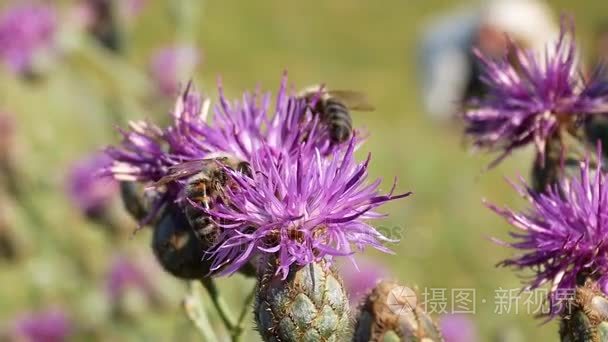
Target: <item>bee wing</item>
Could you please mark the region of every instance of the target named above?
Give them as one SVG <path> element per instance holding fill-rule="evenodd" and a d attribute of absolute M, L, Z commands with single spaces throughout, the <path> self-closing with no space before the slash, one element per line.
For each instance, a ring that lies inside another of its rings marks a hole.
<path fill-rule="evenodd" d="M 332 97 L 342 102 L 347 108 L 358 111 L 371 111 L 375 110 L 375 106 L 371 105 L 367 97 L 364 93 L 356 91 L 348 90 L 329 90 L 325 92 Z"/>
<path fill-rule="evenodd" d="M 194 160 L 181 163 L 176 165 L 169 168 L 168 174 L 153 184 L 154 188 L 155 187 L 161 186 L 174 181 L 192 176 L 196 174 L 201 171 L 204 167 L 210 163 L 215 163 L 215 159 L 202 159 L 200 160 Z"/>

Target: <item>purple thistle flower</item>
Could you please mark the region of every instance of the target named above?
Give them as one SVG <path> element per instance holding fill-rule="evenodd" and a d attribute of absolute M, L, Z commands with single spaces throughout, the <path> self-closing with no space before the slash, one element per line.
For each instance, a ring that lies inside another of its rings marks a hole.
<path fill-rule="evenodd" d="M 263 95 L 258 92 L 253 94 L 245 93 L 240 101 L 229 102 L 225 97 L 221 83 L 219 87 L 219 104 L 215 107 L 212 116 L 207 121 L 208 103 L 202 100 L 201 96 L 192 91 L 189 87 L 178 101 L 173 114 L 175 124 L 166 130 L 166 137 L 172 153 L 188 160 L 194 160 L 220 154 L 227 154 L 244 161 L 249 161 L 252 154 L 264 146 L 272 149 L 276 152 L 297 150 L 303 140 L 309 141 L 317 147 L 324 156 L 332 153 L 336 147 L 331 142 L 328 133 L 322 129 L 306 100 L 287 93 L 287 77 L 284 76 L 277 95 L 275 108 L 270 107 L 270 94 Z"/>
<path fill-rule="evenodd" d="M 226 170 L 237 186 L 225 189 L 229 203 L 221 203 L 207 211 L 221 227 L 219 242 L 210 253 L 213 261 L 211 270 L 221 275 L 234 273 L 256 254 L 264 256 L 277 256 L 278 262 L 277 272 L 286 277 L 292 264 L 302 266 L 335 256 L 352 256 L 354 247 L 360 250 L 368 245 L 386 253 L 391 251 L 381 244 L 390 240 L 368 224 L 367 220 L 383 217 L 372 210 L 389 201 L 407 196 L 411 193 L 393 195 L 394 188 L 386 195 L 378 194 L 379 180 L 365 185 L 369 158 L 363 163 L 357 163 L 354 158 L 354 139 L 350 144 L 338 151 L 334 157 L 322 158 L 318 149 L 309 142 L 300 146 L 296 153 L 277 153 L 271 148 L 260 148 L 251 157 L 252 178 L 236 171 Z"/>
<path fill-rule="evenodd" d="M 181 77 L 192 75 L 195 70 L 202 60 L 198 49 L 192 46 L 170 46 L 159 50 L 153 56 L 150 63 L 150 72 L 152 77 L 155 82 L 160 93 L 168 97 L 172 97 L 176 96 L 179 90 L 179 86 L 182 81 Z"/>
<path fill-rule="evenodd" d="M 501 266 L 510 266 L 520 269 L 531 268 L 536 274 L 528 283 L 527 289 L 535 289 L 547 283 L 552 284 L 548 298 L 551 304 L 552 314 L 559 313 L 565 293 L 572 292 L 581 280 L 588 277 L 597 280 L 605 291 L 608 278 L 608 185 L 599 162 L 595 170 L 590 170 L 589 160 L 581 164 L 580 177 L 565 178 L 542 194 L 525 185 L 521 186 L 513 185 L 520 195 L 530 201 L 531 209 L 525 212 L 518 212 L 508 209 L 502 209 L 490 204 L 489 208 L 505 218 L 508 222 L 520 231 L 510 233 L 516 241 L 509 243 L 497 241 L 501 244 L 521 250 L 523 254 L 502 262 Z"/>
<path fill-rule="evenodd" d="M 535 144 L 541 157 L 544 156 L 546 141 L 553 137 L 559 137 L 561 129 L 572 130 L 584 115 L 608 112 L 608 84 L 597 71 L 587 83 L 583 80 L 577 63 L 576 48 L 573 37 L 573 29 L 569 30 L 563 23 L 559 39 L 556 44 L 548 48 L 542 56 L 535 55 L 532 51 L 526 51 L 517 47 L 511 41 L 509 46 L 511 53 L 498 60 L 491 60 L 483 56 L 479 51 L 474 51 L 484 67 L 481 78 L 488 88 L 488 93 L 484 98 L 472 100 L 464 114 L 466 133 L 473 138 L 475 146 L 493 151 L 502 151 L 501 155 L 494 161 L 493 165 L 497 164 L 513 150 L 531 143 Z"/>
<path fill-rule="evenodd" d="M 356 263 L 354 263 L 349 260 L 340 263 L 339 267 L 340 275 L 341 275 L 351 303 L 354 307 L 363 296 L 367 295 L 381 280 L 389 276 L 390 272 L 381 264 L 368 259 L 360 258 L 355 258 Z"/>
<path fill-rule="evenodd" d="M 459 314 L 448 314 L 441 317 L 439 321 L 440 328 L 445 342 L 474 342 L 478 340 L 475 324 L 468 316 Z"/>
<path fill-rule="evenodd" d="M 66 313 L 59 309 L 52 309 L 47 311 L 35 312 L 26 314 L 14 321 L 13 325 L 15 337 L 20 340 L 35 342 L 57 342 L 66 341 L 72 332 L 72 325 Z"/>
<path fill-rule="evenodd" d="M 263 146 L 278 151 L 295 151 L 301 142 L 305 140 L 314 145 L 325 155 L 330 154 L 336 147 L 332 145 L 327 132 L 321 130 L 315 115 L 311 111 L 305 100 L 287 93 L 287 79 L 285 75 L 277 95 L 275 107 L 271 109 L 269 94 L 262 96 L 258 93 L 253 95 L 246 93 L 241 102 L 237 101 L 230 103 L 225 97 L 221 88 L 219 102 L 211 118 L 207 118 L 210 102 L 198 94 L 190 84 L 178 99 L 171 114 L 173 121 L 172 125 L 163 129 L 146 122 L 131 122 L 128 130 L 120 130 L 123 137 L 122 145 L 115 147 L 109 147 L 106 151 L 114 161 L 111 167 L 106 168 L 106 173 L 121 181 L 133 181 L 152 184 L 174 173 L 177 168 L 185 163 L 225 155 L 229 155 L 244 161 L 250 161 L 252 154 Z M 167 183 L 165 196 L 159 202 L 171 203 L 180 198 L 185 180 Z"/>
<path fill-rule="evenodd" d="M 136 264 L 124 256 L 117 256 L 112 263 L 106 278 L 106 289 L 108 296 L 113 303 L 119 301 L 126 291 L 131 288 L 136 289 L 144 293 L 148 298 L 152 298 L 154 294 L 153 286 L 145 271 L 141 269 L 140 265 Z"/>
<path fill-rule="evenodd" d="M 95 217 L 104 213 L 108 208 L 112 201 L 116 199 L 119 191 L 118 184 L 113 178 L 105 176 L 100 176 L 100 172 L 112 164 L 112 159 L 105 153 L 98 152 L 76 162 L 70 169 L 67 181 L 67 192 L 72 204 L 88 217 Z"/>
<path fill-rule="evenodd" d="M 51 48 L 53 45 L 53 40 L 56 30 L 56 14 L 52 7 L 40 4 L 35 4 L 27 3 L 10 6 L 4 9 L 0 16 L 0 57 L 11 71 L 18 73 L 24 73 L 30 71 L 34 56 L 39 51 Z"/>
<path fill-rule="evenodd" d="M 109 174 L 113 175 L 115 179 L 122 181 L 132 181 L 145 183 L 157 181 L 167 174 L 169 167 L 177 164 L 169 155 L 164 137 L 164 132 L 158 127 L 150 123 L 143 121 L 134 121 L 129 123 L 129 130 L 119 130 L 123 138 L 121 145 L 117 147 L 111 146 L 106 149 L 106 152 L 113 160 L 112 166 L 106 169 Z"/>

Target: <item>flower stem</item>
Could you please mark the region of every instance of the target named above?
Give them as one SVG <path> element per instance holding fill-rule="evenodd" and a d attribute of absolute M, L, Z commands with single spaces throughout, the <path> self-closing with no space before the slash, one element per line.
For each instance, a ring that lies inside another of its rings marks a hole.
<path fill-rule="evenodd" d="M 197 329 L 206 341 L 218 341 L 218 340 L 208 319 L 202 299 L 200 287 L 196 282 L 192 282 L 190 292 L 184 300 L 184 308 L 188 317 L 194 324 Z"/>
<path fill-rule="evenodd" d="M 254 297 L 255 297 L 255 287 L 245 299 L 244 305 L 238 318 L 235 329 L 233 332 L 232 338 L 234 342 L 238 342 L 241 341 L 243 330 L 244 332 L 244 327 L 243 327 L 246 315 L 250 308 Z"/>
<path fill-rule="evenodd" d="M 208 277 L 206 277 L 201 280 L 202 284 L 208 292 L 214 306 L 219 313 L 220 317 L 228 331 L 232 334 L 235 330 L 236 325 L 232 314 L 229 309 L 227 303 L 223 299 L 220 294 L 218 289 L 213 279 Z"/>

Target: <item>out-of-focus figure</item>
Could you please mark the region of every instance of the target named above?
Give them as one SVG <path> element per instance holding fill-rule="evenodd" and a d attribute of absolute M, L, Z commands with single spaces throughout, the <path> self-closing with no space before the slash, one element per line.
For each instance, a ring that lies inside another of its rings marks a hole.
<path fill-rule="evenodd" d="M 608 79 L 608 20 L 604 20 L 596 29 L 595 42 L 594 51 L 595 49 L 595 56 L 596 62 L 600 63 L 605 66 L 602 71 L 604 76 Z"/>
<path fill-rule="evenodd" d="M 484 95 L 484 85 L 480 78 L 480 65 L 474 55 L 474 49 L 478 49 L 483 55 L 500 57 L 507 53 L 507 36 L 517 44 L 534 49 L 542 49 L 558 35 L 558 27 L 550 8 L 542 0 L 491 0 L 476 8 L 460 10 L 434 19 L 428 24 L 422 38 L 421 45 L 418 50 L 418 59 L 423 101 L 426 110 L 434 119 L 442 121 L 452 119 L 465 99 Z"/>
<path fill-rule="evenodd" d="M 592 62 L 588 65 L 600 65 L 601 67 L 597 70 L 586 70 L 587 74 L 596 72 L 600 74 L 598 76 L 608 80 L 608 21 L 604 21 L 597 26 L 594 40 Z M 602 151 L 605 157 L 608 157 L 608 116 L 589 116 L 584 125 L 585 133 L 589 143 L 593 145 L 599 140 L 602 145 Z"/>

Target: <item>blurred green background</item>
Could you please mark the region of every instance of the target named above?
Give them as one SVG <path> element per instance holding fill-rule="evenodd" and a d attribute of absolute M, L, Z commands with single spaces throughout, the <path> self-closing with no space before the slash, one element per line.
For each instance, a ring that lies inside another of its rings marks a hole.
<path fill-rule="evenodd" d="M 517 288 L 521 281 L 511 270 L 494 268 L 495 264 L 513 253 L 490 242 L 488 236 L 506 237 L 509 226 L 482 205 L 481 198 L 516 207 L 525 205 L 503 179 L 528 175 L 532 151 L 519 152 L 488 173 L 483 171 L 493 156 L 470 153 L 463 142 L 459 124 L 437 125 L 422 110 L 416 76 L 415 49 L 423 24 L 432 16 L 467 2 L 432 0 L 355 1 L 351 0 L 267 1 L 203 1 L 189 23 L 169 10 L 171 1 L 151 0 L 131 26 L 125 52 L 130 68 L 145 70 L 152 51 L 177 39 L 193 38 L 205 57 L 195 77 L 199 89 L 216 99 L 215 81 L 220 75 L 230 98 L 259 85 L 265 90 L 276 91 L 283 70 L 288 70 L 290 82 L 298 87 L 323 82 L 335 88 L 364 90 L 378 109 L 373 113 L 354 113 L 355 125 L 365 127 L 371 134 L 359 155 L 372 151 L 371 176 L 384 178 L 386 191 L 396 175 L 400 191 L 415 191 L 412 197 L 386 205 L 382 211 L 391 214 L 381 225 L 403 229 L 402 240 L 393 246 L 396 255 L 365 254 L 389 267 L 396 279 L 423 288 L 475 288 L 477 297 L 476 314 L 472 316 L 484 342 L 500 331 L 512 329 L 520 331 L 525 341 L 557 340 L 557 323 L 543 324 L 528 314 L 495 315 L 494 290 Z M 16 203 L 6 202 L 23 254 L 18 261 L 0 263 L 0 320 L 6 320 L 23 311 L 55 305 L 65 307 L 90 335 L 101 340 L 197 340 L 198 336 L 179 306 L 187 285 L 164 275 L 158 279 L 167 300 L 162 311 L 142 307 L 127 319 L 112 319 L 103 292 L 103 278 L 117 247 L 145 258 L 151 256 L 148 246 L 151 233 L 146 229 L 119 242 L 109 239 L 96 224 L 87 222 L 67 201 L 63 186 L 68 165 L 75 159 L 108 144 L 118 142 L 120 136 L 112 129 L 120 110 L 132 119 L 144 116 L 161 123 L 171 104 L 169 100 L 144 107 L 134 104 L 129 91 L 139 85 L 117 66 L 110 75 L 82 56 L 68 57 L 36 84 L 25 83 L 5 73 L 0 80 L 0 109 L 15 116 L 17 123 L 17 163 L 33 207 L 43 214 L 44 227 L 26 220 L 24 209 Z M 603 0 L 577 1 L 555 0 L 550 3 L 557 13 L 569 13 L 575 18 L 580 46 L 587 51 L 594 25 L 608 15 Z M 240 276 L 219 280 L 236 309 L 253 282 Z"/>

